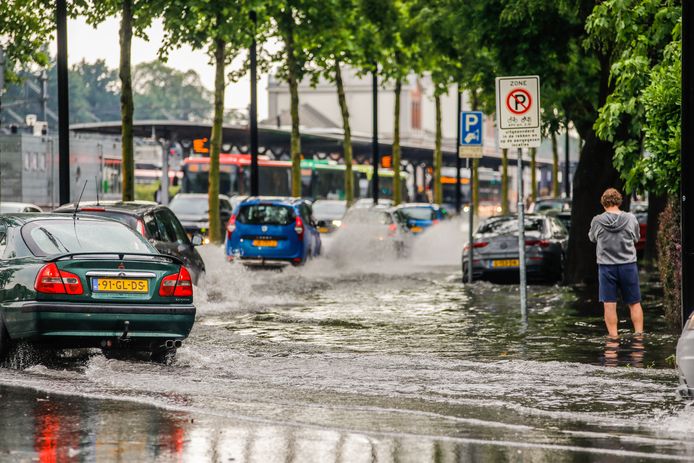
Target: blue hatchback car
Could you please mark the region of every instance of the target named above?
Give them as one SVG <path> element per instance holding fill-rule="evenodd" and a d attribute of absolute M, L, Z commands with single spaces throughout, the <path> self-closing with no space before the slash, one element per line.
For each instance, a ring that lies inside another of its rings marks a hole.
<path fill-rule="evenodd" d="M 249 197 L 237 205 L 227 225 L 225 252 L 229 261 L 238 260 L 245 264 L 266 266 L 301 265 L 311 258 L 319 255 L 321 250 L 321 240 L 309 201 L 296 198 L 270 197 Z"/>
<path fill-rule="evenodd" d="M 410 231 L 415 235 L 422 233 L 427 228 L 447 218 L 447 211 L 442 207 L 436 204 L 422 203 L 409 203 L 398 206 L 394 211 L 401 222 L 405 224 Z"/>

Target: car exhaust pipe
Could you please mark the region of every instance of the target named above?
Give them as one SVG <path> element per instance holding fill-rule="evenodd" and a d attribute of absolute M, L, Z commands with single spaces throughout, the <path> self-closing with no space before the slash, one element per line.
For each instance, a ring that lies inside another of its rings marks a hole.
<path fill-rule="evenodd" d="M 166 340 L 165 343 L 165 347 L 170 349 L 173 348 L 174 348 L 174 341 L 172 340 Z"/>
<path fill-rule="evenodd" d="M 180 340 L 175 340 L 174 343 L 174 347 L 176 348 L 180 348 L 182 345 L 182 341 Z"/>

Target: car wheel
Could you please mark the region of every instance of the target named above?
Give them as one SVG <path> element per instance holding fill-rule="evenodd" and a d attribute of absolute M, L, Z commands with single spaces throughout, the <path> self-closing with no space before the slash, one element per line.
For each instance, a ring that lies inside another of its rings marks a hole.
<path fill-rule="evenodd" d="M 178 349 L 174 348 L 164 348 L 153 350 L 151 354 L 151 361 L 155 363 L 166 365 L 172 364 L 175 359 L 175 357 Z"/>
<path fill-rule="evenodd" d="M 5 325 L 2 317 L 0 317 L 0 362 L 4 361 L 9 351 L 10 343 L 10 338 Z"/>

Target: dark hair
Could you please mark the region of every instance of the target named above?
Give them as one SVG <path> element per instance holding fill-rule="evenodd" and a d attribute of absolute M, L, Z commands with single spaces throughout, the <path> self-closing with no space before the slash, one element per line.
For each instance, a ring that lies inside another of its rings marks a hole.
<path fill-rule="evenodd" d="M 602 195 L 600 201 L 603 207 L 606 208 L 615 206 L 619 207 L 622 203 L 623 198 L 619 191 L 613 188 L 608 188 Z"/>

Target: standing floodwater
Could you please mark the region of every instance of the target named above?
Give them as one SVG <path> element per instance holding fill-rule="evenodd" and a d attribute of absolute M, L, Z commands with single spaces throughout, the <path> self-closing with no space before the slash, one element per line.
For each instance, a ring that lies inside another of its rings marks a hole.
<path fill-rule="evenodd" d="M 447 245 L 444 239 L 422 236 L 422 244 L 407 261 L 383 258 L 377 262 L 348 261 L 338 265 L 328 258 L 282 272 L 250 271 L 225 263 L 220 248 L 203 248 L 210 274 L 205 290 L 197 293 L 199 316 L 192 334 L 172 367 L 132 361 L 108 360 L 97 354 L 71 353 L 53 364 L 0 370 L 0 460 L 30 461 L 57 455 L 60 461 L 114 459 L 171 461 L 177 454 L 190 461 L 468 461 L 585 461 L 694 460 L 694 411 L 675 397 L 676 375 L 665 359 L 673 353 L 676 337 L 668 333 L 662 319 L 658 292 L 650 286 L 644 293 L 648 332 L 643 339 L 626 336 L 618 343 L 605 341 L 601 307 L 587 296 L 561 287 L 530 286 L 528 326 L 520 322 L 517 288 L 512 285 L 461 285 L 458 248 L 443 265 L 432 257 Z"/>

